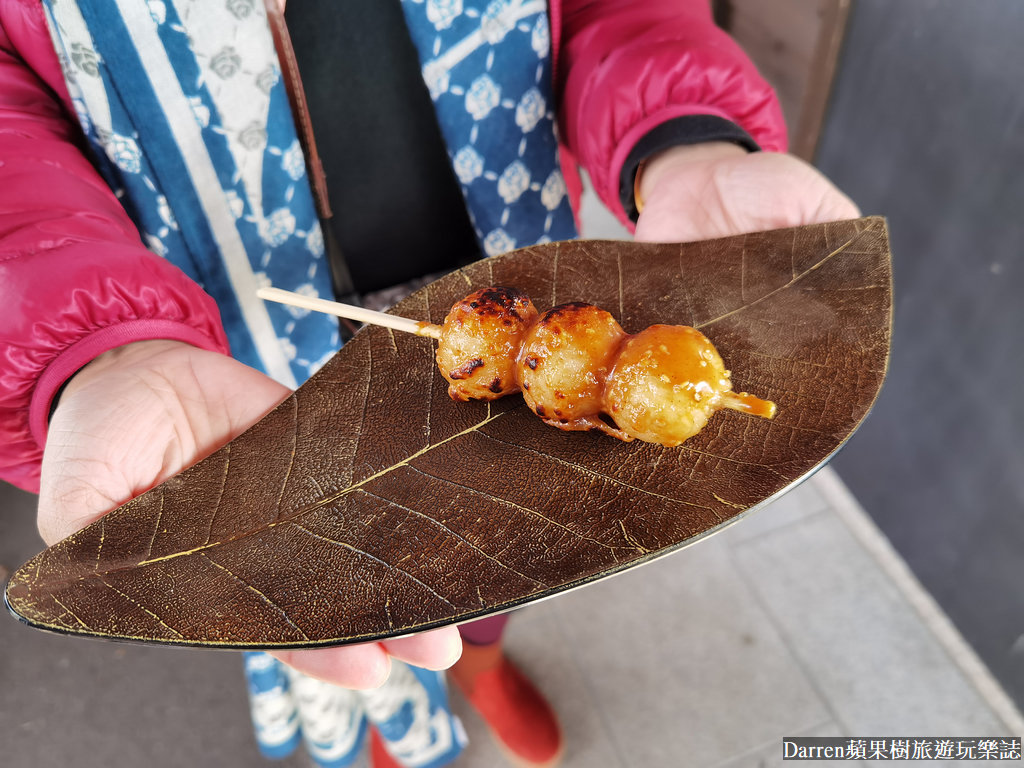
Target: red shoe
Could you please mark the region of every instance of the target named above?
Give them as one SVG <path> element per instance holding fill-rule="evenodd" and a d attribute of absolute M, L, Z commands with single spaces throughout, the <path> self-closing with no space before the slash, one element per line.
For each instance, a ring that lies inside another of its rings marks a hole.
<path fill-rule="evenodd" d="M 484 720 L 501 748 L 512 763 L 523 768 L 552 768 L 560 761 L 563 751 L 563 741 L 557 718 L 547 701 L 537 689 L 502 653 L 500 641 L 491 645 L 481 646 L 465 643 L 462 657 L 448 673 Z"/>
<path fill-rule="evenodd" d="M 375 727 L 370 726 L 370 758 L 369 763 L 372 768 L 403 768 L 400 763 L 395 760 L 386 749 L 383 738 L 380 735 Z"/>

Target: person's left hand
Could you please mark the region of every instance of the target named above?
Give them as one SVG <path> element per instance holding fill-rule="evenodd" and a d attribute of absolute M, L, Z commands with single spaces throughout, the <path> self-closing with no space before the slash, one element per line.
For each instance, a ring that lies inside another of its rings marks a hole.
<path fill-rule="evenodd" d="M 644 203 L 636 228 L 636 240 L 655 242 L 685 242 L 793 226 L 855 218 L 861 214 L 855 204 L 816 169 L 792 155 L 767 152 L 748 153 L 743 147 L 727 142 L 711 142 L 671 148 L 655 155 L 645 163 L 640 179 L 639 196 Z"/>

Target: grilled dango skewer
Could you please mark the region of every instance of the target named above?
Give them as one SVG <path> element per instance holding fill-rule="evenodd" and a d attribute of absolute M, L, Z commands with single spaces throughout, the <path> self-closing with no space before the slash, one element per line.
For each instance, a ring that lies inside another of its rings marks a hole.
<path fill-rule="evenodd" d="M 530 298 L 514 288 L 484 288 L 455 303 L 441 326 L 267 288 L 259 290 L 259 296 L 438 339 L 437 361 L 454 400 L 493 399 L 521 390 L 530 408 L 548 424 L 566 430 L 597 429 L 622 440 L 638 440 L 675 447 L 701 430 L 715 411 L 729 408 L 769 419 L 775 417 L 776 404 L 749 394 L 733 392 L 729 372 L 709 339 L 692 327 L 656 324 L 634 335 L 627 334 L 610 314 L 592 305 L 577 302 L 560 305 L 539 315 Z"/>

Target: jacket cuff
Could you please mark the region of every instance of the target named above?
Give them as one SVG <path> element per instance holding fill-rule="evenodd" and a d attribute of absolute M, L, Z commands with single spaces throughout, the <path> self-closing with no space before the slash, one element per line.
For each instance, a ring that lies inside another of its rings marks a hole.
<path fill-rule="evenodd" d="M 45 446 L 48 424 L 57 396 L 72 377 L 87 364 L 105 352 L 132 342 L 151 340 L 171 340 L 180 341 L 205 350 L 226 353 L 226 349 L 204 333 L 189 325 L 177 321 L 158 319 L 141 319 L 121 323 L 96 330 L 63 350 L 44 370 L 39 378 L 31 398 L 29 412 L 29 426 L 31 434 L 40 449 Z"/>
<path fill-rule="evenodd" d="M 50 407 L 63 384 L 97 355 L 130 342 L 154 339 L 178 340 L 208 350 L 226 353 L 229 347 L 213 300 L 173 265 L 131 243 L 86 241 L 48 243 L 32 248 L 16 242 L 13 255 L 3 260 L 4 279 L 0 281 L 0 305 L 4 306 L 4 321 L 0 326 L 0 479 L 36 493 Z"/>
<path fill-rule="evenodd" d="M 677 146 L 719 141 L 733 142 L 751 152 L 760 151 L 760 147 L 750 134 L 737 124 L 720 116 L 708 114 L 691 114 L 673 118 L 658 125 L 646 133 L 635 143 L 621 166 L 619 180 L 619 198 L 626 216 L 634 223 L 639 219 L 634 196 L 634 184 L 640 164 L 646 159 L 661 151 Z"/>

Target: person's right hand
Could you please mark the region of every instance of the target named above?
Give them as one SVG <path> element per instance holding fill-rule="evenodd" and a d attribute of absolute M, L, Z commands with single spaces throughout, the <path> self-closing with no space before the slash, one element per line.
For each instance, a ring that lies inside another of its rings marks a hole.
<path fill-rule="evenodd" d="M 38 528 L 46 543 L 51 545 L 214 451 L 249 427 L 289 394 L 289 390 L 263 374 L 231 358 L 177 341 L 135 342 L 105 353 L 78 372 L 66 386 L 51 420 L 43 461 L 38 513 Z M 333 648 L 274 652 L 275 657 L 307 675 L 348 688 L 370 688 L 382 684 L 390 669 L 389 655 L 428 669 L 446 669 L 460 656 L 462 643 L 454 626 L 395 640 Z"/>

